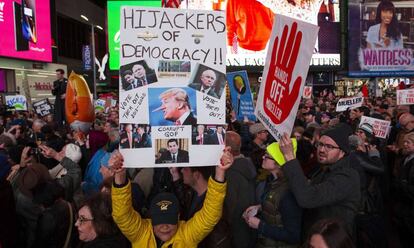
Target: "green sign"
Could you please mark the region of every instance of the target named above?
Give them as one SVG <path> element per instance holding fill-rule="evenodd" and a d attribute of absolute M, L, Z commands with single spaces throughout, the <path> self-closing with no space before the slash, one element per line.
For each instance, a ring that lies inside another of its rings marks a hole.
<path fill-rule="evenodd" d="M 108 35 L 109 57 L 109 68 L 112 70 L 118 70 L 120 65 L 119 64 L 119 44 L 120 40 L 119 36 L 120 32 L 119 33 L 120 27 L 120 12 L 121 6 L 140 6 L 157 7 L 161 7 L 161 0 L 153 0 L 129 1 L 123 0 L 125 1 L 107 1 L 107 25 Z"/>

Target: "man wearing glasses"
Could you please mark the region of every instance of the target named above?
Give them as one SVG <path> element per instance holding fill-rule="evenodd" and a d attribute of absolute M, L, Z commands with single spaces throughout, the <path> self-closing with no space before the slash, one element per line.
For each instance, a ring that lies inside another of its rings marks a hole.
<path fill-rule="evenodd" d="M 295 157 L 291 140 L 286 133 L 280 141 L 280 148 L 286 161 L 282 168 L 284 173 L 288 180 L 289 186 L 298 202 L 299 206 L 305 209 L 304 216 L 304 224 L 302 230 L 307 231 L 313 224 L 319 220 L 327 218 L 336 218 L 342 222 L 351 234 L 354 229 L 354 219 L 357 213 L 361 195 L 360 190 L 360 182 L 358 172 L 350 167 L 348 156 L 350 150 L 348 137 L 352 132 L 349 126 L 342 124 L 338 125 L 323 132 L 319 141 L 316 145 L 317 149 L 317 160 L 321 167 L 320 171 L 308 181 L 304 174 L 298 161 Z M 268 151 L 272 156 L 276 152 L 268 149 Z"/>

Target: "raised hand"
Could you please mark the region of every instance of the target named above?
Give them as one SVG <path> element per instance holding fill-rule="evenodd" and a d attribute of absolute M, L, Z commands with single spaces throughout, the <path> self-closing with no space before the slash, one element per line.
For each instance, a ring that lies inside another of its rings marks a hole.
<path fill-rule="evenodd" d="M 226 147 L 223 152 L 222 156 L 220 160 L 220 164 L 216 167 L 215 179 L 220 182 L 224 182 L 225 178 L 225 172 L 230 168 L 233 163 L 234 159 L 232 154 L 231 151 L 231 147 Z"/>
<path fill-rule="evenodd" d="M 118 151 L 116 151 L 112 153 L 110 158 L 108 162 L 109 167 L 111 167 L 115 174 L 114 179 L 116 184 L 121 185 L 125 183 L 126 179 L 126 171 L 123 165 L 124 160 L 122 154 Z"/>
<path fill-rule="evenodd" d="M 302 82 L 302 78 L 298 77 L 292 82 L 293 73 L 296 64 L 303 33 L 297 30 L 297 23 L 294 21 L 288 36 L 289 29 L 287 25 L 284 26 L 282 37 L 276 37 L 273 47 L 270 63 L 271 63 L 267 76 L 265 84 L 265 91 L 263 101 L 265 113 L 268 115 L 275 124 L 280 124 L 288 117 L 295 102 L 298 96 Z M 292 91 L 290 89 L 293 82 Z"/>

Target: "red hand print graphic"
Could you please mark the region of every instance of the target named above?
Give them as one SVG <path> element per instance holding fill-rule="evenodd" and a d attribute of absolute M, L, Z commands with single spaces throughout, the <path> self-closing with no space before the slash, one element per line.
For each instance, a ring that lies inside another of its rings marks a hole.
<path fill-rule="evenodd" d="M 302 77 L 297 77 L 295 80 L 291 91 L 289 92 L 292 81 L 292 75 L 296 64 L 302 37 L 302 32 L 297 32 L 297 23 L 293 22 L 290 33 L 288 37 L 289 28 L 286 24 L 283 30 L 282 37 L 276 37 L 273 48 L 270 63 L 270 65 L 265 84 L 264 101 L 263 103 L 265 112 L 275 124 L 281 124 L 290 115 L 291 110 L 297 99 L 302 81 Z"/>

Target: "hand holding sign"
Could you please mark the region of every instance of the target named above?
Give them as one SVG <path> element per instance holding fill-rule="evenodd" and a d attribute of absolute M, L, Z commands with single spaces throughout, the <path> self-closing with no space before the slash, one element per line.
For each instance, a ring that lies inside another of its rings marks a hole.
<path fill-rule="evenodd" d="M 302 79 L 300 76 L 295 79 L 293 85 L 292 90 L 289 92 L 292 81 L 292 76 L 296 63 L 302 38 L 302 32 L 297 30 L 297 23 L 294 21 L 288 38 L 288 32 L 289 30 L 288 25 L 285 25 L 283 31 L 281 39 L 277 36 L 275 40 L 271 58 L 271 63 L 274 63 L 274 66 L 270 66 L 269 72 L 266 81 L 265 95 L 264 99 L 265 111 L 275 124 L 280 124 L 288 117 L 292 108 L 295 103 L 300 90 Z"/>

